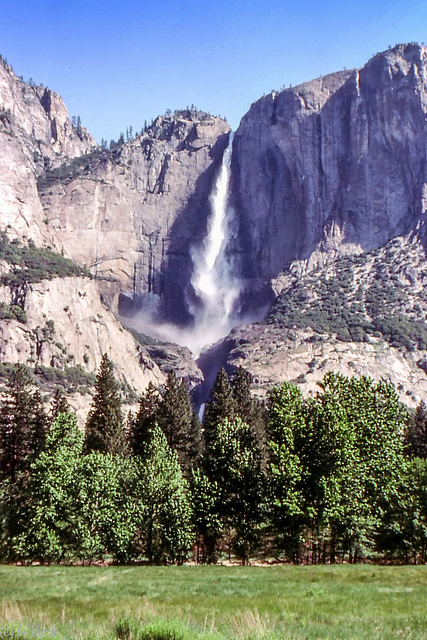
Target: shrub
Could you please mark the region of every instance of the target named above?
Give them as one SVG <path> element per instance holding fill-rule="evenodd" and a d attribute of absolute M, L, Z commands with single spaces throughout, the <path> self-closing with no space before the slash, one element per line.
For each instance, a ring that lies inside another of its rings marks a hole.
<path fill-rule="evenodd" d="M 1 280 L 2 284 L 16 288 L 31 283 L 39 282 L 45 279 L 52 279 L 56 277 L 80 276 L 91 277 L 90 272 L 86 269 L 79 266 L 74 263 L 69 259 L 47 248 L 37 248 L 30 239 L 27 245 L 22 244 L 19 240 L 9 240 L 6 234 L 3 231 L 0 235 L 0 259 L 13 266 L 10 272 L 2 275 Z"/>

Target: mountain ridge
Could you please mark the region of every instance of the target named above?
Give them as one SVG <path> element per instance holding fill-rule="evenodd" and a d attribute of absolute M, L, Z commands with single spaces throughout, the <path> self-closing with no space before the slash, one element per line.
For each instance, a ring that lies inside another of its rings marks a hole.
<path fill-rule="evenodd" d="M 334 355 L 346 348 L 361 356 L 356 370 L 387 377 L 402 387 L 410 404 L 427 395 L 424 383 L 425 370 L 416 363 L 427 361 L 424 338 L 424 301 L 420 299 L 420 312 L 402 311 L 390 292 L 386 298 L 390 313 L 401 314 L 400 329 L 393 329 L 403 343 L 394 345 L 388 316 L 365 312 L 353 324 L 356 332 L 342 338 L 350 325 L 321 327 L 313 312 L 322 312 L 326 298 L 317 296 L 313 283 L 295 324 L 282 309 L 295 303 L 295 286 L 304 288 L 305 278 L 319 278 L 326 290 L 334 268 L 344 256 L 358 255 L 370 264 L 370 253 L 395 242 L 403 270 L 408 261 L 408 286 L 402 287 L 413 307 L 424 289 L 425 224 L 427 203 L 427 49 L 412 42 L 375 55 L 362 69 L 339 71 L 258 99 L 244 116 L 234 136 L 229 197 L 235 214 L 226 252 L 241 280 L 243 312 L 255 311 L 277 299 L 266 324 L 237 328 L 225 339 L 222 359 L 208 365 L 234 367 L 238 361 L 249 366 L 254 351 L 270 352 L 265 339 L 259 339 L 261 329 L 277 347 L 281 330 L 284 335 L 280 349 L 288 349 L 289 332 L 294 331 L 299 345 L 321 334 L 331 340 L 328 358 L 347 372 L 350 366 Z M 26 85 L 3 62 L 0 67 L 0 228 L 12 237 L 32 239 L 39 247 L 50 247 L 89 269 L 95 278 L 90 287 L 104 302 L 100 312 L 108 326 L 114 314 L 132 315 L 146 309 L 158 319 L 191 329 L 193 249 L 203 243 L 210 213 L 209 197 L 231 129 L 223 119 L 191 109 L 160 116 L 138 136 L 108 151 L 98 146 L 84 127 L 72 125 L 60 96 L 44 87 Z M 151 347 L 164 372 L 183 357 L 181 373 L 197 384 L 203 375 L 188 360 L 188 353 L 163 345 Z M 145 367 L 153 373 L 142 379 L 135 372 L 130 376 L 140 390 L 148 380 L 164 379 L 148 351 L 144 351 Z M 4 317 L 1 325 L 11 330 L 7 341 L 19 341 L 20 321 Z M 291 379 L 314 378 L 304 356 Z M 357 318 L 351 302 L 337 294 L 334 304 Z M 89 368 L 79 352 L 80 365 L 92 373 L 102 347 L 100 342 Z M 254 346 L 239 353 L 234 339 L 245 342 L 245 333 Z M 12 356 L 24 362 L 31 357 L 29 347 L 21 345 L 22 354 Z M 411 268 L 418 295 L 409 295 Z M 57 310 L 49 306 L 56 327 L 61 324 Z M 126 337 L 135 353 L 144 346 Z M 265 357 L 265 366 L 286 373 Z M 1 297 L 8 306 L 10 293 L 4 288 Z M 281 304 L 282 320 L 271 321 Z M 417 263 L 409 266 L 413 249 L 417 255 Z M 393 367 L 405 372 L 394 375 Z M 354 267 L 358 281 L 361 269 Z"/>

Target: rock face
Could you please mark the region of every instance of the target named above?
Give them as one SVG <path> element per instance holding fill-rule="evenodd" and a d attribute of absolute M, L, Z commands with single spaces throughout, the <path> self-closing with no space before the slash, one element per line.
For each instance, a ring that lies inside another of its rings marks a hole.
<path fill-rule="evenodd" d="M 407 43 L 375 56 L 362 69 L 338 72 L 258 100 L 243 118 L 234 138 L 230 197 L 235 213 L 227 250 L 244 286 L 244 308 L 249 311 L 278 296 L 282 303 L 279 322 L 236 329 L 215 352 L 228 360 L 229 367 L 241 364 L 253 372 L 262 388 L 283 378 L 298 380 L 310 391 L 329 365 L 346 373 L 364 373 L 393 380 L 409 403 L 426 394 L 427 361 L 424 294 L 427 265 L 425 260 L 427 189 L 427 49 L 422 46 Z M 45 87 L 24 84 L 6 63 L 0 63 L 0 231 L 33 239 L 37 246 L 50 246 L 91 270 L 97 280 L 57 279 L 31 286 L 26 299 L 27 325 L 15 318 L 1 321 L 0 358 L 60 368 L 69 366 L 71 356 L 88 371 L 95 371 L 104 350 L 113 355 L 120 377 L 139 390 L 150 380 L 161 381 L 163 375 L 143 345 L 138 345 L 100 302 L 99 293 L 112 312 L 128 316 L 136 309 L 157 310 L 160 318 L 191 327 L 192 276 L 192 248 L 201 243 L 206 233 L 210 208 L 208 198 L 231 130 L 224 120 L 190 109 L 159 117 L 136 138 L 109 150 L 99 148 L 85 129 L 70 121 L 61 98 Z M 365 260 L 354 272 L 369 279 L 369 291 L 380 291 L 383 271 L 388 273 L 388 292 L 397 287 L 395 319 L 374 304 L 359 281 L 356 298 L 345 297 L 345 323 L 324 332 L 323 300 L 338 308 L 329 280 L 337 277 L 340 256 L 362 254 L 385 246 L 396 238 L 396 272 Z M 173 365 L 195 385 L 200 384 L 200 372 L 185 352 L 169 345 L 150 344 L 151 354 L 165 372 Z M 300 317 L 291 325 L 292 310 L 284 299 L 302 292 Z M 303 290 L 321 267 L 322 294 Z M 13 306 L 4 287 L 0 292 L 1 311 Z M 317 317 L 303 324 L 315 306 Z M 351 318 L 353 308 L 358 314 L 357 328 Z"/>
<path fill-rule="evenodd" d="M 47 367 L 62 370 L 79 365 L 85 372 L 94 373 L 98 369 L 103 353 L 107 353 L 115 365 L 115 372 L 120 382 L 138 393 L 144 390 L 150 381 L 156 385 L 162 383 L 165 378 L 144 347 L 138 344 L 101 302 L 96 282 L 85 277 L 67 277 L 31 284 L 26 292 L 24 310 L 27 316 L 27 322 L 23 323 L 16 320 L 1 320 L 0 325 L 0 362 L 20 362 L 33 367 Z M 69 401 L 80 411 L 79 415 L 83 417 L 88 408 L 91 398 L 79 399 L 78 394 Z M 10 291 L 8 286 L 0 286 L 0 303 L 10 304 Z"/>
<path fill-rule="evenodd" d="M 113 310 L 126 313 L 136 306 L 159 306 L 163 316 L 178 323 L 188 321 L 187 299 L 192 270 L 191 247 L 201 241 L 206 233 L 209 208 L 208 199 L 214 175 L 228 140 L 229 126 L 221 119 L 199 112 L 182 111 L 171 116 L 159 117 L 148 130 L 112 153 L 102 153 L 84 164 L 69 178 L 55 171 L 45 173 L 39 180 L 41 200 L 49 228 L 67 255 L 79 263 L 90 267 L 99 281 L 102 294 Z"/>
<path fill-rule="evenodd" d="M 35 85 L 30 86 L 16 76 L 9 65 L 0 62 L 0 193 L 1 229 L 7 228 L 10 235 L 30 237 L 39 243 L 48 239 L 49 234 L 43 221 L 45 217 L 37 191 L 37 175 L 46 168 L 58 166 L 71 158 L 85 154 L 98 145 L 84 128 L 75 129 L 70 121 L 63 101 L 57 94 L 47 88 Z"/>
<path fill-rule="evenodd" d="M 235 137 L 233 160 L 233 201 L 239 220 L 238 240 L 231 249 L 240 253 L 241 269 L 251 291 L 257 291 L 294 260 L 305 260 L 308 266 L 329 259 L 338 253 L 366 250 L 379 247 L 395 236 L 423 232 L 427 199 L 426 153 L 427 149 L 427 49 L 413 44 L 400 46 L 375 56 L 362 69 L 335 73 L 278 93 L 272 93 L 256 102 L 242 120 Z"/>
<path fill-rule="evenodd" d="M 404 352 L 375 338 L 369 344 L 358 342 L 342 342 L 326 334 L 322 336 L 311 331 L 284 330 L 271 325 L 259 324 L 257 325 L 243 325 L 233 330 L 225 341 L 228 351 L 227 365 L 230 370 L 241 366 L 252 374 L 255 392 L 262 397 L 274 386 L 286 381 L 297 384 L 305 395 L 312 395 L 319 391 L 318 384 L 328 371 L 339 372 L 347 376 L 368 376 L 378 381 L 382 379 L 394 385 L 404 403 L 411 407 L 427 399 L 426 352 Z"/>

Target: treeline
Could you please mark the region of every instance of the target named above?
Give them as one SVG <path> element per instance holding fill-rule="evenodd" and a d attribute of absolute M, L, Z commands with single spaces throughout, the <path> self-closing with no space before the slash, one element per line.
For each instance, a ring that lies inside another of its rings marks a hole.
<path fill-rule="evenodd" d="M 84 431 L 78 429 L 75 415 L 58 392 L 47 415 L 38 392 L 34 390 L 26 369 L 19 365 L 12 371 L 0 412 L 0 559 L 9 562 L 91 562 L 108 556 L 117 562 L 180 563 L 191 558 L 201 562 L 214 562 L 226 553 L 245 563 L 253 556 L 276 558 L 297 563 L 356 562 L 366 559 L 426 563 L 427 550 L 427 408 L 422 402 L 411 417 L 390 384 L 327 373 L 315 398 L 304 400 L 298 388 L 287 382 L 272 389 L 265 404 L 251 396 L 251 376 L 240 367 L 231 378 L 221 369 L 212 390 L 201 423 L 194 411 L 186 383 L 171 372 L 160 390 L 150 384 L 141 398 L 137 414 L 123 417 L 120 393 L 110 360 L 105 354 L 98 373 L 92 407 Z"/>

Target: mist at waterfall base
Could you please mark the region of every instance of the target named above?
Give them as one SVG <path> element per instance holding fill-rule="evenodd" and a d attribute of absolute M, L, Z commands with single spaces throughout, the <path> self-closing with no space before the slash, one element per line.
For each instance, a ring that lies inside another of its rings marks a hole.
<path fill-rule="evenodd" d="M 179 327 L 171 323 L 161 323 L 156 318 L 156 295 L 135 317 L 126 320 L 126 324 L 155 338 L 187 346 L 197 358 L 203 350 L 226 336 L 234 326 L 245 320 L 239 317 L 238 301 L 242 286 L 240 279 L 235 275 L 226 250 L 232 231 L 234 212 L 228 203 L 233 136 L 230 132 L 228 145 L 224 152 L 221 165 L 214 182 L 209 199 L 210 209 L 206 235 L 201 245 L 192 247 L 191 252 L 193 271 L 191 282 L 194 295 L 191 300 L 187 300 L 190 312 L 194 319 L 193 326 L 185 328 Z"/>

